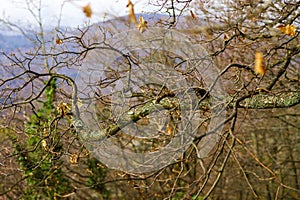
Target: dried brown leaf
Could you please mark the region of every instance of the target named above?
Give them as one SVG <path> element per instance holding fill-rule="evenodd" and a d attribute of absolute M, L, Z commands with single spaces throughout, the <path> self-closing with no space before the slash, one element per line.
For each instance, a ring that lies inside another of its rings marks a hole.
<path fill-rule="evenodd" d="M 76 154 L 72 154 L 69 158 L 69 160 L 71 164 L 75 164 L 78 163 L 79 156 Z"/>
<path fill-rule="evenodd" d="M 197 19 L 196 15 L 194 14 L 192 10 L 190 10 L 190 14 L 192 18 L 193 19 Z"/>
<path fill-rule="evenodd" d="M 61 39 L 59 38 L 56 39 L 56 44 L 59 45 L 63 43 Z"/>
<path fill-rule="evenodd" d="M 83 7 L 83 12 L 85 13 L 86 17 L 91 18 L 92 14 L 92 10 L 89 2 L 87 5 Z"/>
<path fill-rule="evenodd" d="M 133 3 L 129 0 L 128 1 L 128 3 L 126 7 L 130 8 L 129 9 L 129 20 L 134 23 L 137 24 L 137 20 L 134 12 L 134 7 Z"/>
<path fill-rule="evenodd" d="M 67 104 L 67 103 L 62 102 L 58 105 L 57 110 L 59 113 L 61 117 L 63 117 L 67 115 L 67 114 L 70 110 L 70 108 Z"/>
<path fill-rule="evenodd" d="M 258 51 L 257 53 L 256 51 L 255 58 L 255 64 L 254 69 L 255 73 L 256 73 L 260 75 L 264 75 L 266 71 L 264 64 L 263 54 L 262 53 Z"/>
<path fill-rule="evenodd" d="M 147 20 L 146 22 L 142 16 L 140 16 L 139 20 L 139 24 L 137 26 L 138 30 L 142 33 L 146 30 L 147 26 Z"/>
<path fill-rule="evenodd" d="M 172 126 L 168 123 L 166 127 L 166 129 L 167 133 L 166 131 L 167 135 L 170 135 L 168 136 L 172 135 L 173 131 L 173 130 Z"/>
<path fill-rule="evenodd" d="M 225 41 L 229 39 L 229 36 L 226 32 L 224 35 L 224 39 Z"/>
<path fill-rule="evenodd" d="M 287 24 L 289 25 L 284 26 L 286 25 L 281 25 L 277 26 L 278 29 L 284 33 L 292 37 L 295 36 L 296 32 L 296 27 L 295 29 L 294 25 L 291 25 Z"/>
<path fill-rule="evenodd" d="M 43 147 L 43 148 L 47 149 L 47 144 L 46 140 L 42 140 L 41 143 Z"/>

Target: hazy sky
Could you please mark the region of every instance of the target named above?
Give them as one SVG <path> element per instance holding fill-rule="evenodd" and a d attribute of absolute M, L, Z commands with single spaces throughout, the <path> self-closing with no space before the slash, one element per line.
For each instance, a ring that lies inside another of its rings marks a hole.
<path fill-rule="evenodd" d="M 61 26 L 71 26 L 75 27 L 83 25 L 88 22 L 92 23 L 101 21 L 109 17 L 118 16 L 122 16 L 128 14 L 128 10 L 126 7 L 128 0 L 41 0 L 42 5 L 41 7 L 41 11 L 43 22 L 46 26 L 55 26 L 57 25 L 61 10 L 61 6 L 63 5 L 62 11 Z M 27 5 L 31 5 L 30 6 L 37 15 L 37 7 L 33 7 L 39 5 L 39 0 L 0 0 L 0 18 L 5 19 L 9 19 L 9 21 L 16 23 L 19 25 L 34 26 L 38 26 L 32 15 L 28 10 Z M 144 12 L 151 11 L 151 7 L 147 4 L 148 0 L 131 0 L 135 7 L 135 12 L 138 13 Z M 86 18 L 82 11 L 82 7 L 88 4 L 89 2 L 93 11 L 93 15 L 90 19 Z M 27 1 L 30 4 L 26 4 Z"/>

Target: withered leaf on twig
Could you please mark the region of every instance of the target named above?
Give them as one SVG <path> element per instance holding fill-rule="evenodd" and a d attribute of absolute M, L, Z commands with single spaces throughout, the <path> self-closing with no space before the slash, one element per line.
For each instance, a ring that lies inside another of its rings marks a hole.
<path fill-rule="evenodd" d="M 278 29 L 284 33 L 292 37 L 295 36 L 296 32 L 296 27 L 295 29 L 294 25 L 291 25 L 287 24 L 289 25 L 284 26 L 286 25 L 281 25 L 277 26 Z"/>
<path fill-rule="evenodd" d="M 83 12 L 85 13 L 86 17 L 91 18 L 92 14 L 92 10 L 89 2 L 87 5 L 83 7 Z"/>
<path fill-rule="evenodd" d="M 263 54 L 259 51 L 257 53 L 256 51 L 255 58 L 255 64 L 254 69 L 255 73 L 256 73 L 260 75 L 264 75 L 266 70 L 264 64 Z"/>
<path fill-rule="evenodd" d="M 146 30 L 147 26 L 147 20 L 146 22 L 142 16 L 140 16 L 139 20 L 139 24 L 137 26 L 138 30 L 142 33 Z"/>
<path fill-rule="evenodd" d="M 134 12 L 134 7 L 133 3 L 129 0 L 128 1 L 128 3 L 126 7 L 130 8 L 129 9 L 129 20 L 134 23 L 137 24 L 137 20 Z"/>

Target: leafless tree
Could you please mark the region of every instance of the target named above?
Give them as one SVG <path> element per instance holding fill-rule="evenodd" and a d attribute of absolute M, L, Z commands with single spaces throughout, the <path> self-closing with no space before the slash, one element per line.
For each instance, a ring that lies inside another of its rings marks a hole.
<path fill-rule="evenodd" d="M 48 39 L 41 23 L 39 36 L 35 40 L 36 47 L 27 51 L 21 50 L 10 53 L 2 52 L 0 70 L 2 75 L 0 82 L 1 119 L 0 174 L 2 179 L 0 193 L 5 199 L 22 198 L 115 199 L 294 199 L 300 198 L 299 167 L 300 140 L 299 113 L 300 94 L 299 51 L 299 2 L 278 0 L 274 1 L 186 1 L 165 0 L 148 2 L 167 14 L 144 25 L 142 17 L 137 24 L 138 30 L 128 19 L 121 18 L 71 31 L 59 28 Z M 169 148 L 168 153 L 157 156 L 153 160 L 141 156 L 145 161 L 134 165 L 128 161 L 132 156 L 149 152 L 153 155 L 162 148 Z M 174 140 L 183 145 L 177 149 L 171 145 Z M 170 157 L 175 158 L 168 163 Z"/>

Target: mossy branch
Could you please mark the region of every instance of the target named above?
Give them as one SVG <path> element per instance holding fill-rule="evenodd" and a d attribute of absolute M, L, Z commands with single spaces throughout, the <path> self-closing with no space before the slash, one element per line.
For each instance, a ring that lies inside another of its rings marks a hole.
<path fill-rule="evenodd" d="M 151 101 L 147 103 L 142 106 L 137 107 L 134 111 L 129 111 L 122 116 L 118 122 L 110 125 L 105 129 L 94 132 L 87 129 L 79 119 L 74 124 L 77 130 L 80 130 L 82 139 L 86 141 L 98 141 L 108 137 L 114 136 L 116 134 L 124 127 L 133 122 L 136 122 L 146 116 L 154 112 L 161 110 L 169 110 L 179 108 L 179 104 L 172 98 L 167 97 L 158 102 L 156 101 Z M 273 94 L 258 94 L 251 97 L 247 98 L 240 102 L 238 106 L 240 108 L 259 109 L 280 108 L 284 108 L 291 107 L 300 103 L 300 92 L 282 92 L 282 93 L 271 95 Z M 198 104 L 199 109 L 206 110 L 211 107 L 211 101 L 208 97 Z M 234 104 L 234 100 L 233 102 L 227 104 L 229 108 L 232 108 Z"/>
<path fill-rule="evenodd" d="M 239 106 L 242 107 L 246 107 L 252 109 L 260 109 L 279 108 L 286 108 L 294 106 L 300 103 L 300 92 L 280 92 L 282 93 L 274 94 L 258 94 L 244 100 L 240 102 Z"/>

